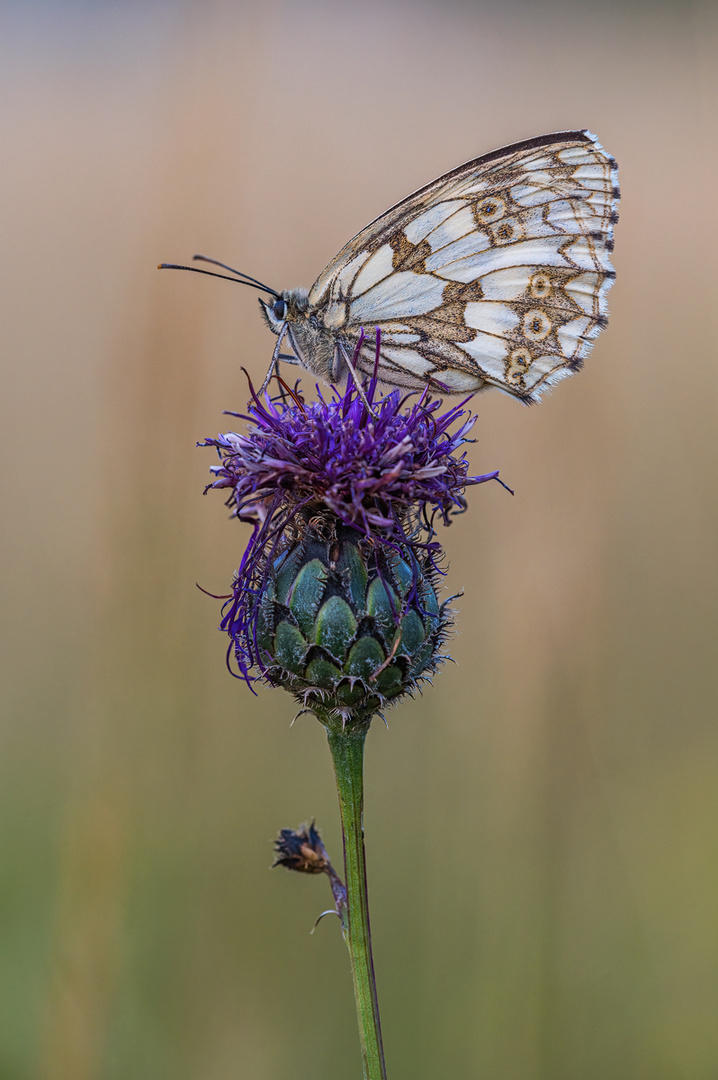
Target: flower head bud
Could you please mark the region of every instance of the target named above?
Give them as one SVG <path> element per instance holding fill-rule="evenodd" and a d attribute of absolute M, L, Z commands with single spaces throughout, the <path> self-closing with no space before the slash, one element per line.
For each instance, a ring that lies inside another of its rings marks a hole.
<path fill-rule="evenodd" d="M 437 574 L 428 559 L 422 568 L 415 567 L 413 554 L 377 545 L 329 515 L 298 527 L 298 537 L 285 545 L 267 568 L 267 582 L 260 599 L 255 642 L 256 652 L 269 682 L 290 691 L 325 723 L 364 723 L 400 695 L 415 688 L 421 678 L 434 671 L 441 658 L 440 649 L 449 620 L 437 601 L 434 584 Z"/>

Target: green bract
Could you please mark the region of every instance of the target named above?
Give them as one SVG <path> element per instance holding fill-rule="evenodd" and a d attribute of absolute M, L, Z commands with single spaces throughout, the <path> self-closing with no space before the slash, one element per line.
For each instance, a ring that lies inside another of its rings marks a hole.
<path fill-rule="evenodd" d="M 256 627 L 256 647 L 268 681 L 290 691 L 328 726 L 369 723 L 372 715 L 405 692 L 413 690 L 420 679 L 433 672 L 442 658 L 438 653 L 450 619 L 438 602 L 434 585 L 436 573 L 425 567 L 419 576 L 412 572 L 412 554 L 373 544 L 332 519 L 313 524 L 269 563 L 267 585 L 262 591 Z"/>

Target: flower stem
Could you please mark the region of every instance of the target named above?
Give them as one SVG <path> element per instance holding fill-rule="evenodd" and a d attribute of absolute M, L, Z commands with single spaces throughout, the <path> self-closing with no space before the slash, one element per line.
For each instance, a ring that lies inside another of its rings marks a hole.
<path fill-rule="evenodd" d="M 328 729 L 328 740 L 334 763 L 342 824 L 347 905 L 343 926 L 344 936 L 350 953 L 363 1058 L 364 1080 L 386 1080 L 386 1076 L 371 944 L 363 831 L 363 758 L 366 729 L 358 731 Z"/>

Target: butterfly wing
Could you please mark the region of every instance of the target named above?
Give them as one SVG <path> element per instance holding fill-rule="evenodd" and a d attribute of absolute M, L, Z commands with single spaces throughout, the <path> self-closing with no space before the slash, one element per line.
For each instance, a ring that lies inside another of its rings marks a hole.
<path fill-rule="evenodd" d="M 579 368 L 607 320 L 606 295 L 615 276 L 610 260 L 619 194 L 616 163 L 588 130 L 547 135 L 498 150 L 461 166 L 404 199 L 357 234 L 321 274 L 309 293 L 310 307 L 321 324 L 337 333 L 350 356 L 363 326 L 369 336 L 357 359 L 359 369 L 370 373 L 374 365 L 373 327 L 381 328 L 380 379 L 397 386 L 420 387 L 429 383 L 444 391 L 463 394 L 492 384 L 526 401 L 537 399 L 543 390 Z"/>

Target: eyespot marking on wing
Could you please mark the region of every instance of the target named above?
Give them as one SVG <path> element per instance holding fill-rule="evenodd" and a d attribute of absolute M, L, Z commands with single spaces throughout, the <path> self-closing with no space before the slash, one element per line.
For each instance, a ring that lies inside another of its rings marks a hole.
<path fill-rule="evenodd" d="M 502 218 L 506 212 L 506 204 L 505 200 L 497 196 L 490 196 L 480 200 L 476 205 L 474 211 L 476 219 L 480 225 L 488 225 Z"/>
<path fill-rule="evenodd" d="M 533 309 L 525 313 L 523 318 L 522 327 L 523 334 L 529 341 L 536 342 L 543 341 L 551 332 L 553 328 L 553 324 L 545 312 L 538 309 Z"/>

